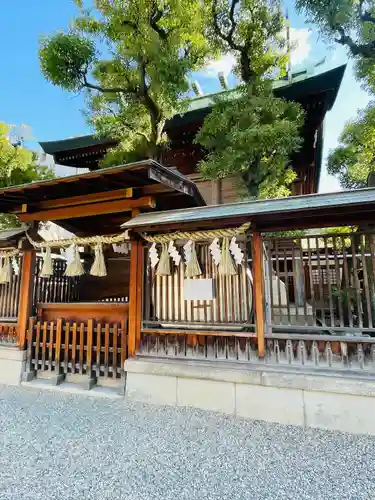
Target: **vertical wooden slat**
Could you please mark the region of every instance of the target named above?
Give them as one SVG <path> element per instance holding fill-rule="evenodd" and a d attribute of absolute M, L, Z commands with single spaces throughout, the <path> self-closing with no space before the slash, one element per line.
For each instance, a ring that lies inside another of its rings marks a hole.
<path fill-rule="evenodd" d="M 34 362 L 35 370 L 38 370 L 39 368 L 39 363 L 40 343 L 40 337 L 41 327 L 41 323 L 39 320 L 36 325 L 35 345 L 34 354 Z"/>
<path fill-rule="evenodd" d="M 209 264 L 210 261 L 209 254 L 208 244 L 204 244 L 202 248 L 202 256 L 204 263 L 204 277 L 207 279 L 211 278 Z M 210 305 L 210 304 L 207 300 L 203 300 L 205 301 L 202 301 L 204 311 L 204 321 L 206 325 L 208 322 L 208 309 Z"/>
<path fill-rule="evenodd" d="M 90 379 L 92 375 L 92 359 L 93 339 L 94 323 L 93 319 L 89 319 L 87 323 L 87 346 L 86 367 L 86 374 L 87 374 Z"/>
<path fill-rule="evenodd" d="M 24 251 L 23 256 L 23 260 L 21 274 L 21 287 L 18 316 L 19 334 L 18 344 L 21 348 L 25 348 L 26 331 L 29 318 L 31 315 L 32 307 L 33 291 L 35 268 L 35 263 L 36 255 L 34 249 L 29 251 Z"/>
<path fill-rule="evenodd" d="M 270 298 L 269 296 L 270 303 L 271 321 L 271 325 L 275 323 L 274 309 L 273 290 L 273 270 L 272 255 L 271 248 L 272 242 L 269 241 L 267 245 L 268 267 L 269 288 Z"/>
<path fill-rule="evenodd" d="M 344 287 L 342 287 L 348 289 L 350 288 L 350 284 L 348 264 L 346 246 L 345 238 L 343 236 L 341 239 L 343 259 L 343 280 Z M 349 302 L 348 303 L 348 308 L 347 306 L 348 312 L 349 326 L 353 328 L 353 316 L 351 308 Z M 337 282 L 337 289 L 341 291 L 341 286 L 340 282 Z M 341 306 L 341 300 L 340 302 L 340 308 Z M 337 274 L 336 272 L 336 276 L 337 278 Z"/>
<path fill-rule="evenodd" d="M 43 331 L 42 350 L 42 371 L 45 370 L 46 364 L 46 360 L 47 354 L 46 349 L 47 351 L 47 339 L 48 329 L 48 325 L 47 321 L 44 321 L 43 326 Z"/>
<path fill-rule="evenodd" d="M 325 314 L 324 309 L 324 302 L 323 285 L 322 280 L 323 282 L 323 277 L 321 265 L 320 253 L 319 248 L 320 248 L 319 243 L 319 239 L 317 236 L 315 239 L 315 244 L 317 259 L 318 279 L 319 295 L 319 299 L 321 315 L 321 320 L 324 325 L 326 324 Z"/>
<path fill-rule="evenodd" d="M 264 356 L 264 305 L 263 301 L 264 297 L 264 285 L 263 262 L 263 254 L 262 237 L 260 233 L 253 229 L 252 239 L 253 249 L 253 268 L 254 290 L 256 321 L 256 329 L 258 344 L 258 356 L 263 359 Z"/>
<path fill-rule="evenodd" d="M 75 373 L 76 364 L 76 360 L 77 340 L 77 324 L 75 321 L 72 326 L 72 342 L 71 361 L 71 373 Z"/>
<path fill-rule="evenodd" d="M 362 261 L 363 273 L 364 285 L 363 285 L 365 293 L 367 310 L 367 325 L 369 328 L 373 328 L 372 309 L 372 305 L 370 295 L 370 285 L 368 277 L 367 261 L 365 253 L 367 247 L 366 240 L 366 234 L 361 237 L 361 257 Z M 373 278 L 372 281 L 373 283 Z"/>
<path fill-rule="evenodd" d="M 356 291 L 356 295 L 357 311 L 359 323 L 359 327 L 363 329 L 363 315 L 362 308 L 361 293 L 360 286 L 358 280 L 358 260 L 356 254 L 357 249 L 356 248 L 354 235 L 351 235 L 351 246 L 352 250 L 353 268 L 353 272 L 354 286 Z"/>
<path fill-rule="evenodd" d="M 104 375 L 107 379 L 108 378 L 109 358 L 109 341 L 110 327 L 109 323 L 105 323 L 105 333 L 104 352 Z"/>
<path fill-rule="evenodd" d="M 79 339 L 80 343 L 79 348 L 79 374 L 83 374 L 84 359 L 84 355 L 85 335 L 85 327 L 84 323 L 80 323 L 79 335 Z"/>
<path fill-rule="evenodd" d="M 281 293 L 281 283 L 280 264 L 279 260 L 280 261 L 279 257 L 281 254 L 279 247 L 279 240 L 275 238 L 274 243 L 275 247 L 274 249 L 274 253 L 276 260 L 276 270 L 277 282 L 277 286 L 279 317 L 279 321 L 281 324 L 282 305 L 281 307 L 282 302 Z M 288 316 L 290 315 L 289 300 L 289 296 L 287 286 L 288 286 L 287 281 L 287 276 L 286 279 L 286 284 L 285 282 L 286 287 L 287 309 Z"/>
<path fill-rule="evenodd" d="M 101 338 L 102 332 L 100 323 L 98 323 L 96 327 L 96 377 L 99 378 L 100 376 L 100 367 L 101 347 Z"/>
<path fill-rule="evenodd" d="M 139 241 L 138 244 L 137 272 L 137 286 L 136 290 L 137 298 L 136 315 L 135 332 L 136 350 L 140 349 L 139 348 L 141 337 L 141 327 L 143 311 L 143 277 L 144 255 L 144 249 L 143 245 L 141 241 Z"/>
<path fill-rule="evenodd" d="M 181 315 L 182 309 L 181 296 L 183 288 L 183 282 L 181 285 L 181 273 L 182 265 L 180 262 L 180 264 L 177 268 L 176 275 L 177 273 L 177 321 L 181 321 Z"/>
<path fill-rule="evenodd" d="M 339 284 L 338 290 L 341 291 L 341 287 L 340 285 L 341 281 L 339 265 L 339 261 L 337 245 L 336 236 L 332 236 L 333 244 L 333 251 L 335 267 L 336 282 Z M 340 327 L 346 326 L 344 325 L 343 306 L 343 300 L 342 295 L 343 294 L 339 293 L 337 298 L 339 314 L 340 322 Z M 339 239 L 338 237 L 338 241 L 340 241 Z"/>
<path fill-rule="evenodd" d="M 55 322 L 51 321 L 49 325 L 49 369 L 50 373 L 52 371 L 53 359 L 54 336 L 55 326 Z"/>
<path fill-rule="evenodd" d="M 121 363 L 120 372 L 123 373 L 124 369 L 124 364 L 126 359 L 127 349 L 127 340 L 126 321 L 122 320 L 120 325 L 121 329 Z"/>
<path fill-rule="evenodd" d="M 290 303 L 289 290 L 288 267 L 288 263 L 286 249 L 285 247 L 283 251 L 284 257 L 284 275 L 285 283 L 287 310 L 288 323 L 291 324 L 291 312 Z M 280 323 L 282 323 L 282 312 L 284 308 L 282 303 L 279 302 Z M 280 287 L 281 283 L 281 278 L 279 277 L 278 283 L 279 293 L 281 293 Z M 279 254 L 280 253 L 276 254 L 276 259 L 279 260 Z M 295 280 L 293 279 L 293 285 L 295 288 Z M 296 300 L 294 300 L 295 305 L 296 307 Z M 293 271 L 293 278 L 294 278 L 294 269 Z M 291 264 L 294 265 L 294 263 Z"/>
<path fill-rule="evenodd" d="M 55 359 L 55 370 L 58 375 L 60 372 L 60 362 L 61 350 L 62 330 L 62 318 L 58 318 L 56 324 L 56 338 Z"/>
<path fill-rule="evenodd" d="M 31 372 L 35 370 L 33 363 L 33 345 L 34 331 L 36 320 L 35 318 L 30 318 L 29 321 L 28 329 L 27 334 L 28 338 L 27 339 L 27 356 L 26 361 L 28 368 Z"/>
<path fill-rule="evenodd" d="M 131 243 L 130 270 L 130 276 L 129 319 L 128 347 L 130 357 L 134 356 L 136 351 L 137 319 L 137 299 L 138 301 L 137 292 L 137 280 L 138 274 L 137 270 L 138 262 L 138 242 L 134 240 Z M 160 286 L 160 280 L 159 282 L 159 288 Z M 156 278 L 160 278 L 159 276 Z"/>
<path fill-rule="evenodd" d="M 331 273 L 329 263 L 328 246 L 328 242 L 327 237 L 324 237 L 323 242 L 324 240 L 324 249 L 326 264 L 326 268 L 325 266 L 327 279 L 328 289 L 329 309 L 330 311 L 330 325 L 334 327 L 334 320 L 333 303 L 331 277 Z"/>
<path fill-rule="evenodd" d="M 113 378 L 116 378 L 117 369 L 117 365 L 118 353 L 117 354 L 118 346 L 118 325 L 114 323 L 113 328 L 113 346 L 112 367 L 112 374 Z"/>
<path fill-rule="evenodd" d="M 68 373 L 69 354 L 70 336 L 70 322 L 66 322 L 63 329 L 64 335 L 64 374 Z"/>

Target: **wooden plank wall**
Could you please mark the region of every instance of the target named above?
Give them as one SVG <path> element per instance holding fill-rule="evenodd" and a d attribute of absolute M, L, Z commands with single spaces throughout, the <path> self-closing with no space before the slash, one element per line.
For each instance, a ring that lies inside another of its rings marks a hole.
<path fill-rule="evenodd" d="M 209 249 L 209 243 L 197 243 L 196 246 L 198 258 L 203 274 L 193 279 L 213 279 L 215 290 L 215 300 L 202 300 L 186 301 L 183 294 L 185 274 L 185 267 L 182 261 L 179 267 L 172 265 L 172 276 L 156 276 L 156 271 L 151 269 L 149 265 L 146 276 L 145 293 L 143 316 L 144 325 L 154 322 L 161 322 L 177 324 L 203 323 L 209 325 L 246 323 L 253 324 L 252 290 L 251 279 L 251 262 L 247 244 L 243 241 L 240 245 L 244 252 L 246 265 L 239 266 L 237 276 L 223 276 L 219 274 L 217 268 L 214 264 Z M 179 251 L 182 256 L 184 251 L 180 245 Z"/>

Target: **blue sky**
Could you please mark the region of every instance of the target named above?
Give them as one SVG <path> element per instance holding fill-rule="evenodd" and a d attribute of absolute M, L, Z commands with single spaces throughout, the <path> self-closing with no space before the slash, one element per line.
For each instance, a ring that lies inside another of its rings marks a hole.
<path fill-rule="evenodd" d="M 41 37 L 67 27 L 76 10 L 72 0 L 35 0 L 31 2 L 23 0 L 16 2 L 7 2 L 7 6 L 2 8 L 0 20 L 0 41 L 2 64 L 2 74 L 0 80 L 0 121 L 18 125 L 25 123 L 31 127 L 33 136 L 37 141 L 47 141 L 90 133 L 81 111 L 84 107 L 83 97 L 70 94 L 48 83 L 40 73 L 38 58 L 38 42 Z M 329 149 L 334 147 L 345 122 L 356 115 L 358 109 L 363 107 L 369 102 L 369 97 L 354 79 L 352 64 L 349 63 L 334 109 L 327 116 L 325 126 L 324 160 Z M 294 38 L 299 43 L 293 56 L 293 68 L 316 62 L 326 55 L 326 63 L 319 68 L 319 72 L 347 62 L 345 50 L 337 47 L 329 48 L 320 41 L 314 29 L 309 33 L 303 21 L 289 5 L 289 12 Z M 229 70 L 231 60 L 217 61 L 197 78 L 206 94 L 218 88 L 217 70 Z M 339 187 L 337 180 L 329 177 L 323 164 L 321 183 L 321 191 L 336 191 Z"/>

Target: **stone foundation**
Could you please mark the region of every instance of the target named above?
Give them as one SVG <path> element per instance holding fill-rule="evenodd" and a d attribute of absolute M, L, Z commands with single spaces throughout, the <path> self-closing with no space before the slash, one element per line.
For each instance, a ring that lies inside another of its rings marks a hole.
<path fill-rule="evenodd" d="M 26 351 L 20 350 L 16 347 L 0 346 L 0 384 L 15 386 L 20 384 L 22 375 L 25 370 L 26 358 Z"/>
<path fill-rule="evenodd" d="M 136 358 L 125 361 L 126 381 L 126 397 L 137 401 L 162 405 L 189 407 L 235 415 L 250 419 L 343 431 L 358 434 L 368 434 L 375 435 L 375 377 L 337 372 L 329 373 L 319 373 L 312 371 L 283 370 L 215 362 L 202 362 Z"/>

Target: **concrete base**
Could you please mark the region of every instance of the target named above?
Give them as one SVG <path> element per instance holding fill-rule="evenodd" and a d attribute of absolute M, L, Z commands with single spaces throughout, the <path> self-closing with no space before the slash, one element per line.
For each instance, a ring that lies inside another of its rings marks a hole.
<path fill-rule="evenodd" d="M 15 386 L 20 384 L 23 372 L 25 372 L 26 358 L 26 351 L 22 351 L 15 347 L 0 346 L 0 384 Z"/>
<path fill-rule="evenodd" d="M 162 405 L 185 406 L 235 415 L 241 417 L 285 424 L 316 427 L 353 433 L 375 435 L 375 377 L 362 374 L 322 373 L 311 371 L 283 370 L 245 365 L 214 362 L 202 362 L 137 358 L 127 360 L 124 367 L 127 373 L 126 388 L 126 397 L 138 401 Z"/>

